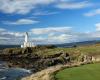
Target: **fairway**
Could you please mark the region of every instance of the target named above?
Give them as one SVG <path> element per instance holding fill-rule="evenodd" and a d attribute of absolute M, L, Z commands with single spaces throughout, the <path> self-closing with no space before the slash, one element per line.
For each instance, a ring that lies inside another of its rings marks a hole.
<path fill-rule="evenodd" d="M 89 64 L 78 67 L 69 68 L 59 71 L 55 76 L 56 80 L 100 80 L 100 63 L 95 63 L 97 64 Z"/>

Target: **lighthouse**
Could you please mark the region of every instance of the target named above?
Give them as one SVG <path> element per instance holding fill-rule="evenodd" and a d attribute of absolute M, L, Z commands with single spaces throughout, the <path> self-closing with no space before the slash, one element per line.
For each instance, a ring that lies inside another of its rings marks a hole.
<path fill-rule="evenodd" d="M 32 47 L 36 46 L 34 45 L 33 44 L 29 39 L 29 37 L 28 32 L 25 32 L 25 36 L 24 43 L 25 44 L 21 45 L 21 48 Z"/>
<path fill-rule="evenodd" d="M 28 40 L 28 33 L 26 31 L 25 36 L 25 41 L 27 44 Z"/>

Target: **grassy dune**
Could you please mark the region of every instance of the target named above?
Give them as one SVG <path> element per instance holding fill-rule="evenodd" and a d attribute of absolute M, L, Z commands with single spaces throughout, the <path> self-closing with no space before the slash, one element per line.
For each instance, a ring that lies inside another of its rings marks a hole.
<path fill-rule="evenodd" d="M 58 72 L 55 76 L 56 80 L 100 80 L 100 63 L 95 63 L 97 64 L 90 64 L 78 67 L 68 68 L 70 69 L 65 69 L 61 71 Z"/>

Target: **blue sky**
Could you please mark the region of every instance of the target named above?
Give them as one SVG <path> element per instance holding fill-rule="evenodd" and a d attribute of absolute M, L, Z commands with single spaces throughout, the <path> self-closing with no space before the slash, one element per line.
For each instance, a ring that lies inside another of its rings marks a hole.
<path fill-rule="evenodd" d="M 98 0 L 0 0 L 0 44 L 22 44 L 22 43 L 24 39 L 24 32 L 29 32 L 31 40 L 32 41 L 37 44 L 44 44 L 58 43 L 65 43 L 81 41 L 88 40 L 92 40 L 99 39 L 100 37 L 100 1 Z"/>

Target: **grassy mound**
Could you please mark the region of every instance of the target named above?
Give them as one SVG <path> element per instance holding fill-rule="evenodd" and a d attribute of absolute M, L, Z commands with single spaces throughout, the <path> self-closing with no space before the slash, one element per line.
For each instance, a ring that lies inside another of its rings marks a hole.
<path fill-rule="evenodd" d="M 55 76 L 56 80 L 100 80 L 100 63 L 95 63 L 97 64 L 90 64 L 78 67 L 75 67 L 67 69 L 62 70 L 58 72 Z"/>

